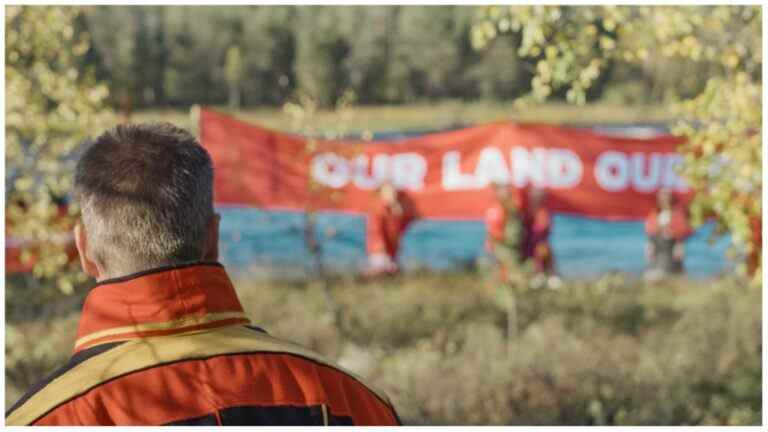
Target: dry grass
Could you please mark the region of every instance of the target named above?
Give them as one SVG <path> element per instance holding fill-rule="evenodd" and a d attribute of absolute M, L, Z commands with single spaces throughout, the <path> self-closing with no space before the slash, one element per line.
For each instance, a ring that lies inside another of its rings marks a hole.
<path fill-rule="evenodd" d="M 387 391 L 407 425 L 505 424 L 510 425 L 637 425 L 724 424 L 755 425 L 761 421 L 761 292 L 734 279 L 719 279 L 705 284 L 679 279 L 650 286 L 609 277 L 596 282 L 574 282 L 557 291 L 520 291 L 516 293 L 518 333 L 512 340 L 511 356 L 507 356 L 506 298 L 490 278 L 474 272 L 412 275 L 363 284 L 348 276 L 331 282 L 331 294 L 342 310 L 341 325 L 335 325 L 319 282 L 256 281 L 243 276 L 235 283 L 244 306 L 254 322 L 274 335 L 302 343 L 333 358 Z M 75 329 L 76 313 L 57 318 L 36 318 L 7 325 L 6 404 L 67 356 Z"/>
<path fill-rule="evenodd" d="M 389 392 L 406 424 L 428 425 L 483 424 L 550 425 L 759 424 L 761 417 L 761 342 L 760 291 L 742 286 L 736 280 L 724 279 L 703 285 L 681 279 L 650 286 L 607 278 L 595 283 L 572 283 L 558 291 L 525 291 L 516 293 L 518 333 L 513 340 L 511 358 L 507 354 L 505 297 L 497 291 L 492 281 L 475 273 L 421 276 L 362 284 L 351 281 L 337 281 L 332 291 L 344 312 L 340 329 L 331 324 L 319 285 L 291 288 L 274 284 L 239 283 L 241 296 L 252 317 L 276 335 L 305 343 L 361 373 Z"/>

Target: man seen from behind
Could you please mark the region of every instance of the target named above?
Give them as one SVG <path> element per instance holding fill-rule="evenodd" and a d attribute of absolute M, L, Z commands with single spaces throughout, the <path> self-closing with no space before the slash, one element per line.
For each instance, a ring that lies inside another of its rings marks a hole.
<path fill-rule="evenodd" d="M 273 337 L 249 323 L 224 267 L 218 263 L 219 219 L 213 208 L 213 168 L 209 155 L 191 134 L 168 123 L 117 126 L 98 137 L 83 155 L 76 168 L 75 197 L 83 211 L 74 232 L 82 269 L 98 282 L 85 300 L 71 361 L 24 395 L 6 415 L 7 425 L 398 425 L 397 415 L 386 396 L 315 352 Z"/>

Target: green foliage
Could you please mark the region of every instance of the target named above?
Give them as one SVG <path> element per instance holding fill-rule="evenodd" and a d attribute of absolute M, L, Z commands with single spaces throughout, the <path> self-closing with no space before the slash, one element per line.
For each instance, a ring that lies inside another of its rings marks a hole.
<path fill-rule="evenodd" d="M 757 243 L 760 233 L 756 232 L 752 222 L 761 217 L 761 142 L 762 138 L 761 83 L 762 49 L 761 7 L 757 6 L 606 6 L 572 7 L 566 6 L 492 6 L 481 8 L 472 31 L 473 46 L 482 50 L 492 41 L 507 33 L 521 39 L 518 55 L 537 62 L 529 94 L 517 101 L 522 105 L 534 101 L 543 101 L 558 92 L 565 92 L 567 101 L 579 104 L 586 103 L 589 91 L 602 76 L 618 68 L 626 79 L 633 74 L 654 74 L 653 86 L 666 87 L 662 99 L 673 104 L 680 122 L 673 132 L 686 138 L 687 143 L 681 149 L 686 161 L 681 171 L 697 193 L 691 207 L 695 222 L 701 223 L 706 217 L 714 217 L 720 226 L 732 234 L 735 244 L 756 263 L 760 262 L 761 251 Z M 761 272 L 759 267 L 750 269 L 759 285 Z M 661 72 L 670 71 L 665 81 Z"/>
<path fill-rule="evenodd" d="M 331 108 L 347 89 L 353 90 L 362 104 L 407 103 L 445 99 L 471 99 L 508 100 L 531 91 L 532 76 L 538 72 L 534 94 L 569 100 L 596 100 L 602 96 L 603 85 L 634 81 L 643 87 L 643 103 L 658 103 L 676 95 L 692 96 L 704 86 L 710 71 L 700 63 L 653 55 L 657 49 L 642 51 L 631 63 L 608 60 L 591 64 L 591 58 L 622 52 L 620 36 L 625 21 L 642 21 L 646 16 L 638 13 L 625 18 L 622 8 L 609 9 L 614 17 L 602 23 L 592 8 L 548 8 L 513 7 L 520 13 L 499 23 L 513 37 L 489 38 L 501 32 L 496 25 L 475 23 L 477 7 L 465 6 L 227 6 L 205 7 L 173 6 L 101 6 L 88 9 L 86 26 L 94 36 L 94 50 L 87 63 L 97 68 L 100 77 L 110 82 L 115 104 L 134 104 L 138 107 L 196 104 L 224 104 L 229 101 L 231 88 L 226 79 L 226 51 L 232 46 L 240 46 L 244 71 L 241 85 L 243 106 L 280 106 L 296 90 L 312 94 L 323 108 Z M 545 52 L 537 42 L 560 31 L 556 47 Z M 487 50 L 473 50 L 471 41 L 487 43 Z M 573 93 L 563 86 L 569 82 L 577 82 Z M 665 26 L 691 25 L 667 20 Z M 580 21 L 593 19 L 595 25 L 581 26 Z"/>
<path fill-rule="evenodd" d="M 243 82 L 243 95 L 244 103 L 252 106 L 260 104 L 281 105 L 294 90 L 296 81 L 293 66 L 295 58 L 295 40 L 293 36 L 293 26 L 296 12 L 294 8 L 280 6 L 268 7 L 258 6 L 240 10 L 242 33 L 239 43 L 243 51 L 243 59 L 245 70 Z M 207 101 L 200 100 L 196 103 Z"/>
<path fill-rule="evenodd" d="M 33 253 L 37 259 L 33 274 L 38 277 L 56 277 L 62 290 L 71 292 L 73 285 L 82 279 L 82 274 L 67 266 L 67 258 L 64 246 L 76 209 L 71 207 L 68 215 L 59 215 L 54 198 L 67 196 L 73 185 L 73 156 L 86 137 L 104 127 L 111 118 L 103 103 L 108 93 L 106 86 L 97 82 L 89 71 L 78 66 L 89 48 L 89 37 L 78 30 L 77 21 L 83 10 L 75 7 L 8 6 L 6 10 L 6 136 L 6 202 L 7 234 L 30 241 L 35 247 L 26 249 L 22 258 L 29 259 Z"/>
<path fill-rule="evenodd" d="M 741 245 L 746 256 L 755 253 L 760 264 L 761 248 L 756 241 L 752 220 L 762 218 L 762 171 L 761 146 L 762 138 L 761 83 L 750 79 L 746 72 L 737 72 L 733 78 L 720 77 L 711 79 L 702 93 L 695 98 L 682 103 L 681 111 L 688 119 L 679 124 L 675 132 L 688 138 L 683 150 L 686 159 L 683 172 L 697 189 L 696 198 L 692 204 L 692 214 L 699 221 L 714 213 L 721 229 L 729 231 L 736 244 Z M 760 282 L 761 269 L 753 269 L 756 283 Z"/>
<path fill-rule="evenodd" d="M 344 8 L 325 6 L 315 6 L 306 8 L 299 8 L 296 19 L 299 24 L 295 31 L 296 45 L 296 60 L 294 68 L 298 87 L 317 100 L 319 105 L 325 107 L 332 106 L 348 85 L 347 79 L 348 75 L 345 64 L 341 61 L 347 54 L 349 50 L 349 41 L 341 35 L 340 27 L 350 22 L 341 20 L 340 15 L 345 13 Z"/>

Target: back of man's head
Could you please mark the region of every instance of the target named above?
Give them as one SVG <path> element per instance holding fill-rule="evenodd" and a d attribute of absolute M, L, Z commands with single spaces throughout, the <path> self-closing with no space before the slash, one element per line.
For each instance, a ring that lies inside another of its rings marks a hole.
<path fill-rule="evenodd" d="M 167 123 L 121 125 L 107 131 L 97 138 L 85 152 L 77 165 L 75 179 L 75 190 L 81 209 L 83 227 L 87 236 L 87 252 L 90 259 L 98 265 L 106 276 L 114 277 L 165 265 L 201 260 L 207 247 L 207 232 L 213 216 L 213 168 L 209 155 L 190 132 Z"/>

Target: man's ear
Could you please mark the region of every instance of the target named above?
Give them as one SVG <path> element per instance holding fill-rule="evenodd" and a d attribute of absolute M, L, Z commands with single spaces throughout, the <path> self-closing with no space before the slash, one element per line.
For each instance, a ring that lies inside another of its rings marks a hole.
<path fill-rule="evenodd" d="M 203 261 L 211 261 L 215 262 L 218 261 L 219 255 L 218 245 L 219 243 L 219 228 L 220 216 L 218 213 L 214 213 L 209 223 L 206 235 L 206 249 L 203 256 Z"/>
<path fill-rule="evenodd" d="M 102 275 L 95 262 L 88 257 L 87 248 L 87 234 L 81 222 L 78 222 L 74 228 L 74 234 L 75 244 L 79 254 L 82 269 L 85 273 L 98 281 Z"/>

